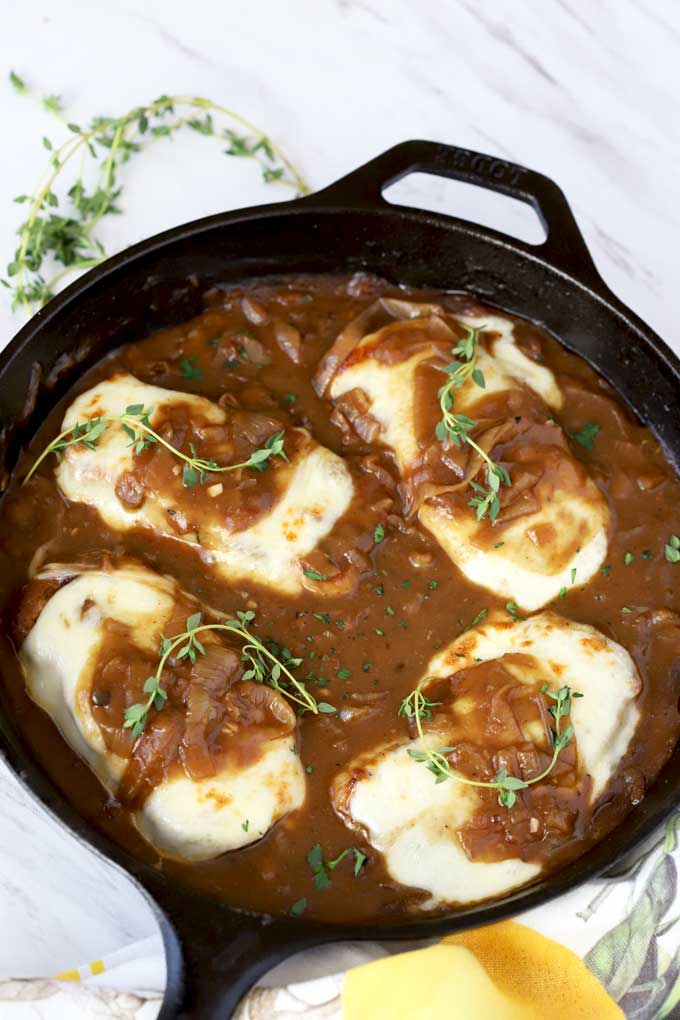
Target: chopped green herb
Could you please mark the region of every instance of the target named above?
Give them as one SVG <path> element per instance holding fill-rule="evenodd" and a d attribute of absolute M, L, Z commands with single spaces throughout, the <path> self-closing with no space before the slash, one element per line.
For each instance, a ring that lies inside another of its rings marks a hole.
<path fill-rule="evenodd" d="M 284 394 L 284 402 L 291 405 L 297 400 L 297 394 L 290 392 Z"/>
<path fill-rule="evenodd" d="M 563 586 L 560 590 L 558 594 L 558 598 L 562 599 L 566 597 L 568 592 L 567 588 Z"/>
<path fill-rule="evenodd" d="M 362 669 L 364 672 L 368 672 L 371 668 L 372 663 L 369 661 L 362 663 Z"/>
<path fill-rule="evenodd" d="M 318 711 L 324 714 L 335 714 L 337 711 L 334 706 L 324 702 L 319 702 L 317 705 Z"/>
<path fill-rule="evenodd" d="M 305 768 L 305 770 L 307 774 L 312 774 L 313 772 L 313 766 L 311 765 L 307 765 Z"/>
<path fill-rule="evenodd" d="M 374 628 L 374 631 L 376 635 L 380 636 L 384 636 L 384 632 L 385 633 L 382 629 L 378 628 Z"/>
<path fill-rule="evenodd" d="M 572 435 L 572 438 L 585 449 L 592 449 L 595 440 L 601 428 L 599 424 L 590 422 L 586 422 L 582 430 Z"/>
<path fill-rule="evenodd" d="M 521 615 L 515 602 L 511 601 L 506 603 L 506 610 L 512 618 L 513 620 L 517 622 L 527 619 Z"/>
<path fill-rule="evenodd" d="M 379 585 L 375 587 L 375 593 L 380 596 L 383 596 L 385 592 L 384 586 L 383 584 L 379 584 Z"/>
<path fill-rule="evenodd" d="M 354 848 L 355 859 L 354 872 L 354 876 L 357 877 L 363 865 L 367 859 L 366 855 L 361 852 L 358 849 Z"/>
<path fill-rule="evenodd" d="M 430 580 L 428 583 L 428 588 L 431 590 L 436 590 L 438 587 L 438 582 L 435 580 Z"/>
<path fill-rule="evenodd" d="M 611 565 L 604 565 L 601 569 L 601 573 L 605 576 L 609 576 L 609 575 L 611 571 Z"/>
<path fill-rule="evenodd" d="M 401 582 L 401 587 L 405 589 L 409 589 L 411 587 L 411 583 L 409 580 L 405 580 Z"/>
<path fill-rule="evenodd" d="M 376 545 L 382 542 L 385 536 L 385 531 L 384 527 L 380 522 L 374 527 L 373 538 Z"/>
<path fill-rule="evenodd" d="M 501 547 L 505 544 L 504 541 L 500 541 L 494 545 L 494 549 L 497 549 Z"/>
<path fill-rule="evenodd" d="M 290 909 L 290 914 L 295 917 L 301 916 L 304 912 L 307 906 L 307 899 L 303 897 L 295 902 Z"/>
<path fill-rule="evenodd" d="M 629 565 L 633 562 L 634 558 L 634 554 L 628 550 L 624 556 L 624 561 L 625 565 Z"/>
<path fill-rule="evenodd" d="M 348 680 L 351 676 L 351 671 L 346 668 L 342 668 L 338 670 L 336 675 L 338 679 L 343 680 Z"/>
<path fill-rule="evenodd" d="M 460 632 L 458 636 L 462 636 L 464 634 L 481 622 L 486 618 L 488 614 L 488 608 L 483 608 L 473 619 L 470 623 L 465 626 Z"/>
<path fill-rule="evenodd" d="M 191 356 L 186 358 L 182 358 L 179 363 L 182 375 L 185 379 L 192 380 L 198 380 L 203 378 L 203 373 L 201 369 L 196 363 L 196 356 Z"/>
<path fill-rule="evenodd" d="M 386 614 L 390 616 L 395 616 L 395 611 L 393 607 L 389 606 L 387 606 L 385 610 Z"/>
<path fill-rule="evenodd" d="M 572 568 L 570 572 L 571 583 L 572 585 L 575 583 L 577 571 L 576 568 Z"/>
<path fill-rule="evenodd" d="M 651 550 L 647 549 L 646 549 L 642 551 L 642 558 L 646 560 L 649 560 L 653 558 L 653 554 Z"/>
<path fill-rule="evenodd" d="M 626 606 L 622 607 L 621 612 L 625 614 L 629 614 L 632 613 L 632 609 Z"/>
<path fill-rule="evenodd" d="M 324 581 L 328 578 L 324 575 L 314 569 L 310 568 L 306 568 L 303 572 L 306 577 L 315 581 Z"/>
<path fill-rule="evenodd" d="M 242 824 L 241 826 L 243 830 L 243 831 L 247 833 L 249 829 L 249 821 L 247 818 Z"/>

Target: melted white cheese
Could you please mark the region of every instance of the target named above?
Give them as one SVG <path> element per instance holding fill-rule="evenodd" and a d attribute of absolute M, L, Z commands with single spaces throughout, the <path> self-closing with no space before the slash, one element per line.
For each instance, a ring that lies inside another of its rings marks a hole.
<path fill-rule="evenodd" d="M 276 465 L 284 489 L 269 513 L 258 519 L 253 526 L 234 533 L 227 529 L 216 510 L 214 518 L 201 523 L 200 546 L 195 531 L 179 534 L 171 525 L 167 511 L 175 506 L 171 498 L 148 491 L 139 509 L 126 508 L 114 492 L 119 476 L 134 469 L 134 455 L 129 438 L 119 427 L 106 430 L 93 451 L 79 445 L 68 448 L 56 473 L 58 485 L 69 500 L 94 506 L 109 528 L 121 531 L 136 527 L 150 528 L 167 537 L 192 546 L 228 581 L 253 581 L 293 594 L 306 587 L 301 561 L 318 545 L 348 508 L 354 495 L 354 483 L 344 461 L 309 437 L 289 465 Z M 144 384 L 131 375 L 121 374 L 99 384 L 76 399 L 67 412 L 62 426 L 64 430 L 83 420 L 101 415 L 118 416 L 129 406 L 139 404 L 153 408 L 150 419 L 153 426 L 162 416 L 163 409 L 173 404 L 187 405 L 211 424 L 223 424 L 227 416 L 219 406 L 204 398 Z M 177 473 L 176 484 L 181 491 L 181 472 Z"/>
<path fill-rule="evenodd" d="M 557 491 L 550 500 L 545 500 L 536 512 L 523 515 L 504 527 L 498 547 L 479 544 L 477 537 L 482 529 L 472 512 L 452 513 L 445 506 L 426 501 L 419 507 L 418 516 L 423 525 L 432 533 L 449 557 L 469 580 L 530 611 L 538 609 L 557 596 L 563 588 L 583 585 L 597 572 L 607 555 L 609 514 L 605 501 L 592 481 L 588 478 L 581 491 Z M 550 528 L 550 539 L 544 542 L 538 538 Z M 575 543 L 575 535 L 580 543 L 575 552 L 568 554 Z M 555 561 L 565 564 L 555 569 Z"/>
<path fill-rule="evenodd" d="M 340 811 L 349 824 L 366 832 L 372 845 L 383 854 L 390 876 L 399 883 L 427 890 L 432 896 L 422 907 L 429 908 L 441 903 L 468 903 L 498 895 L 533 879 L 540 871 L 539 866 L 516 859 L 488 863 L 470 861 L 455 832 L 471 818 L 477 804 L 475 789 L 451 779 L 438 784 L 424 765 L 414 762 L 406 752 L 420 747 L 419 741 L 411 741 L 350 764 L 348 771 L 337 778 L 332 790 L 336 809 L 350 782 L 354 784 L 347 810 Z M 360 770 L 356 777 L 351 777 L 350 771 L 358 766 Z M 428 738 L 435 745 L 444 743 L 433 736 Z"/>
<path fill-rule="evenodd" d="M 163 629 L 173 610 L 178 591 L 174 583 L 140 566 L 129 566 L 109 571 L 94 570 L 82 574 L 63 586 L 48 600 L 22 646 L 20 656 L 30 697 L 51 716 L 70 746 L 87 762 L 104 786 L 115 793 L 127 761 L 108 750 L 90 708 L 90 693 L 95 680 L 94 667 L 103 636 L 102 622 L 107 618 L 129 625 L 134 645 L 156 654 Z M 305 776 L 291 735 L 267 741 L 258 760 L 242 769 L 229 765 L 213 777 L 195 782 L 183 775 L 169 778 L 154 789 L 135 818 L 139 829 L 162 854 L 188 860 L 207 859 L 256 841 L 280 818 L 303 804 L 305 796 Z"/>
<path fill-rule="evenodd" d="M 514 858 L 496 862 L 470 861 L 456 833 L 471 818 L 479 802 L 477 790 L 452 778 L 438 784 L 425 765 L 414 761 L 407 752 L 420 749 L 420 740 L 405 740 L 359 756 L 335 780 L 332 790 L 333 805 L 348 825 L 366 833 L 371 844 L 383 854 L 390 875 L 398 882 L 427 890 L 432 895 L 424 907 L 453 903 L 468 903 L 499 895 L 538 876 L 541 866 Z M 598 798 L 625 753 L 640 719 L 635 700 L 642 684 L 629 653 L 590 626 L 567 621 L 547 611 L 516 624 L 500 612 L 486 622 L 458 638 L 428 663 L 424 676 L 443 679 L 483 661 L 522 652 L 522 665 L 507 659 L 503 664 L 520 682 L 547 684 L 555 690 L 566 684 L 584 697 L 572 700 L 570 719 L 575 731 L 579 774 L 591 776 L 591 802 Z M 441 708 L 426 737 L 429 747 L 450 746 L 461 724 L 455 713 L 465 711 L 455 698 Z"/>
<path fill-rule="evenodd" d="M 176 776 L 157 786 L 148 797 L 138 818 L 138 826 L 146 839 L 167 856 L 195 861 L 213 858 L 225 852 L 245 846 L 264 836 L 277 819 L 302 805 L 305 798 L 305 781 L 301 764 L 292 737 L 270 740 L 256 762 L 248 766 L 226 768 L 210 779 L 194 781 L 184 775 Z"/>

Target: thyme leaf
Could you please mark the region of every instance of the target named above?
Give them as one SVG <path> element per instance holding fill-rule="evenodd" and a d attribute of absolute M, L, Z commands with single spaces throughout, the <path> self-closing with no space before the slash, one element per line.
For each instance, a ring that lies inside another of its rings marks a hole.
<path fill-rule="evenodd" d="M 665 559 L 670 563 L 676 563 L 680 562 L 680 536 L 673 534 L 670 537 L 669 542 L 664 547 L 664 551 Z"/>

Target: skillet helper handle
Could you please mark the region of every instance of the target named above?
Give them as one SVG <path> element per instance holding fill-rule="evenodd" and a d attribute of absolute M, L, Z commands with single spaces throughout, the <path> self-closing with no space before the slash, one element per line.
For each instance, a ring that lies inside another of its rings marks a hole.
<path fill-rule="evenodd" d="M 423 140 L 413 140 L 404 142 L 388 150 L 313 196 L 315 201 L 328 200 L 329 204 L 352 207 L 389 205 L 383 197 L 383 191 L 390 185 L 412 173 L 420 172 L 456 180 L 497 192 L 530 205 L 534 209 L 545 229 L 548 238 L 536 246 L 495 231 L 498 238 L 565 271 L 586 285 L 600 292 L 605 289 L 570 207 L 562 191 L 551 179 L 537 172 L 500 158 L 451 145 Z"/>
<path fill-rule="evenodd" d="M 158 1020 L 230 1020 L 243 997 L 264 973 L 293 953 L 326 939 L 301 932 L 301 927 L 294 921 L 272 921 L 237 912 L 220 903 L 207 899 L 198 902 L 195 896 L 188 897 L 162 880 L 153 891 L 154 905 L 163 907 L 157 913 L 164 945 L 167 972 L 166 989 Z"/>

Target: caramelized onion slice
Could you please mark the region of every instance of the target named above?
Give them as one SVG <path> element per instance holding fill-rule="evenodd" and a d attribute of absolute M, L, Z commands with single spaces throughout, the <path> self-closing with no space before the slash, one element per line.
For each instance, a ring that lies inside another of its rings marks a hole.
<path fill-rule="evenodd" d="M 222 728 L 225 715 L 224 696 L 229 688 L 240 678 L 242 671 L 240 656 L 233 650 L 218 643 L 205 643 L 205 655 L 200 655 L 193 667 L 186 697 L 186 726 L 181 746 L 179 750 L 182 764 L 190 779 L 199 780 L 215 775 L 216 767 L 213 751 Z"/>
<path fill-rule="evenodd" d="M 294 729 L 296 722 L 295 713 L 283 696 L 267 685 L 251 681 L 245 681 L 231 688 L 225 698 L 226 715 L 229 722 L 234 728 L 257 726 L 275 726 L 277 731 L 290 732 Z"/>
<path fill-rule="evenodd" d="M 205 654 L 198 657 L 192 669 L 191 683 L 192 687 L 199 685 L 215 697 L 222 697 L 230 686 L 242 675 L 242 667 L 240 655 L 234 650 L 219 643 L 211 643 L 205 642 Z"/>
<path fill-rule="evenodd" d="M 121 802 L 128 805 L 140 804 L 153 787 L 163 780 L 165 771 L 177 757 L 185 726 L 184 716 L 177 710 L 168 706 L 152 718 L 136 743 L 128 765 L 122 778 L 118 793 Z"/>

